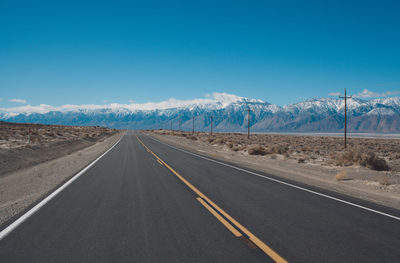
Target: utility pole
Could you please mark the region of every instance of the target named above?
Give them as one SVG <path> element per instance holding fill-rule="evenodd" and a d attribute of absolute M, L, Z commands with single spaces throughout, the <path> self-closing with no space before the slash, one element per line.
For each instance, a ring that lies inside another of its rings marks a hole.
<path fill-rule="evenodd" d="M 250 108 L 249 106 L 247 110 L 248 112 L 248 139 L 250 139 Z"/>
<path fill-rule="evenodd" d="M 172 132 L 172 119 L 170 122 L 170 129 Z"/>
<path fill-rule="evenodd" d="M 212 137 L 213 127 L 213 117 L 211 114 L 211 130 L 210 134 Z"/>
<path fill-rule="evenodd" d="M 181 131 L 181 119 L 179 117 L 178 121 L 179 131 Z"/>
<path fill-rule="evenodd" d="M 345 87 L 344 96 L 345 97 L 339 96 L 339 98 L 344 98 L 345 102 L 345 118 L 344 135 L 344 147 L 346 150 L 347 146 L 347 98 L 352 98 L 352 96 L 347 96 L 346 89 Z"/>
<path fill-rule="evenodd" d="M 194 134 L 194 124 L 195 116 L 193 116 L 192 119 L 192 127 L 193 125 L 192 130 L 192 134 Z"/>

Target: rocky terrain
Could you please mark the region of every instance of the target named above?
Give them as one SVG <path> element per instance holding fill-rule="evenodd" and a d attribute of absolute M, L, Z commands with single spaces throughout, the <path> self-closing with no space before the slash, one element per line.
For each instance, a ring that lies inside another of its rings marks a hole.
<path fill-rule="evenodd" d="M 0 122 L 0 176 L 13 171 L 54 159 L 66 155 L 94 144 L 99 141 L 118 133 L 118 130 L 100 127 L 59 126 L 59 125 L 24 124 Z"/>

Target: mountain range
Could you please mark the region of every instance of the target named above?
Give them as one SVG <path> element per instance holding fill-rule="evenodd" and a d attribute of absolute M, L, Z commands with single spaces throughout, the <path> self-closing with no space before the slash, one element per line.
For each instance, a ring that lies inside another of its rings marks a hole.
<path fill-rule="evenodd" d="M 247 110 L 250 109 L 250 124 L 252 131 L 259 132 L 338 132 L 343 131 L 344 123 L 344 99 L 324 98 L 312 99 L 281 107 L 258 99 L 253 99 L 222 93 L 215 93 L 210 98 L 187 101 L 179 101 L 172 99 L 168 103 L 140 104 L 81 105 L 83 106 L 69 105 L 58 107 L 53 107 L 46 105 L 38 107 L 7 109 L 0 113 L 0 120 L 12 122 L 72 125 L 83 125 L 104 126 L 122 129 L 170 129 L 172 124 L 172 129 L 192 130 L 193 120 L 196 131 L 209 131 L 212 117 L 214 131 L 223 131 L 242 132 L 247 130 Z M 348 132 L 395 133 L 400 132 L 400 96 L 368 100 L 353 98 L 347 100 Z"/>

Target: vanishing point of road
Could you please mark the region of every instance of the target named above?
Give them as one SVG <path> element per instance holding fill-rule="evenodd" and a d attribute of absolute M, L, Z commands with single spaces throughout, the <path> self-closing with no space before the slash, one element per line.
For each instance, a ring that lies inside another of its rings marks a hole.
<path fill-rule="evenodd" d="M 169 146 L 149 136 L 136 132 L 127 132 L 114 147 L 66 187 L 49 198 L 46 203 L 34 212 L 28 212 L 20 223 L 6 226 L 0 232 L 0 262 L 8 263 L 17 262 L 326 262 L 400 262 L 400 211 L 346 196 L 282 179 L 263 173 L 245 169 Z"/>

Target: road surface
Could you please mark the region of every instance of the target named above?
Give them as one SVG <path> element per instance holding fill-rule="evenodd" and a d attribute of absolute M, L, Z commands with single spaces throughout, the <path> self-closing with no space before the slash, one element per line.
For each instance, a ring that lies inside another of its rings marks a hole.
<path fill-rule="evenodd" d="M 270 180 L 273 176 L 258 172 L 260 176 L 176 149 L 140 133 L 128 132 L 117 145 L 72 183 L 7 235 L 0 242 L 0 262 L 287 262 L 398 262 L 400 255 L 400 212 L 363 201 L 281 179 L 282 182 Z"/>

